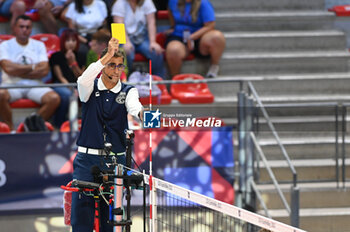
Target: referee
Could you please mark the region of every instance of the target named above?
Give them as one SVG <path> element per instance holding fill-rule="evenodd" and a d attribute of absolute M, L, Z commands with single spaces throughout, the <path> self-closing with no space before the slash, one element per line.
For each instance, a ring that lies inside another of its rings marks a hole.
<path fill-rule="evenodd" d="M 82 103 L 82 122 L 80 134 L 77 141 L 78 149 L 78 153 L 74 160 L 73 164 L 74 170 L 73 175 L 73 179 L 93 182 L 94 178 L 91 172 L 92 166 L 97 166 L 102 170 L 108 170 L 106 163 L 111 163 L 111 158 L 103 158 L 105 143 L 112 143 L 112 155 L 115 155 L 118 163 L 125 164 L 126 137 L 126 131 L 128 127 L 127 113 L 134 116 L 142 117 L 143 108 L 139 100 L 138 90 L 132 86 L 121 83 L 120 77 L 124 69 L 124 55 L 118 50 L 119 46 L 119 42 L 116 38 L 111 38 L 106 49 L 102 52 L 101 57 L 97 62 L 91 64 L 77 80 L 78 86 L 79 97 Z M 78 193 L 73 193 L 72 198 L 71 225 L 74 232 L 92 232 L 94 224 L 94 202 L 93 197 L 89 197 Z M 100 213 L 101 232 L 113 231 L 113 226 L 107 223 L 109 213 L 107 204 L 101 201 Z"/>

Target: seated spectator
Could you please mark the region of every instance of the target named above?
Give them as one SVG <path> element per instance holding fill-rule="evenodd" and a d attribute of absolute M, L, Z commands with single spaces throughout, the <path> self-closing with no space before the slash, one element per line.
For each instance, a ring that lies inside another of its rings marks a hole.
<path fill-rule="evenodd" d="M 60 35 L 60 46 L 61 50 L 57 52 L 52 55 L 49 61 L 52 75 L 53 83 L 76 83 L 77 79 L 82 73 L 85 67 L 85 60 L 83 56 L 78 52 L 79 46 L 78 33 L 71 29 L 67 29 Z M 59 94 L 61 99 L 61 103 L 57 111 L 56 111 L 54 123 L 56 127 L 60 127 L 62 123 L 68 119 L 67 116 L 69 108 L 70 98 L 73 93 L 71 89 L 67 87 L 57 87 L 53 89 Z"/>
<path fill-rule="evenodd" d="M 87 67 L 92 63 L 97 61 L 99 59 L 100 55 L 105 48 L 107 48 L 111 35 L 110 31 L 104 28 L 100 29 L 92 35 L 91 41 L 89 43 L 90 49 L 87 55 L 86 64 Z"/>
<path fill-rule="evenodd" d="M 44 43 L 30 38 L 30 36 L 32 29 L 32 20 L 27 16 L 21 15 L 15 20 L 14 31 L 15 38 L 5 41 L 0 44 L 0 65 L 2 69 L 2 73 L 3 85 L 14 84 L 19 86 L 28 85 L 38 85 L 43 84 L 41 79 L 48 74 L 49 70 L 48 60 Z M 20 88 L 16 89 L 12 88 L 0 90 L 0 116 L 5 123 L 7 123 L 13 131 L 14 128 L 11 109 L 9 103 L 24 98 L 28 98 L 41 105 L 38 114 L 43 117 L 44 120 L 48 120 L 53 115 L 60 103 L 60 96 L 50 88 L 45 87 L 43 88 Z"/>
<path fill-rule="evenodd" d="M 62 13 L 62 19 L 68 23 L 68 27 L 72 29 L 77 30 L 79 34 L 79 39 L 81 43 L 86 44 L 91 40 L 91 35 L 97 31 L 101 27 L 105 26 L 107 15 L 107 10 L 106 5 L 103 1 L 99 0 L 74 0 L 67 8 L 67 10 Z"/>
<path fill-rule="evenodd" d="M 127 55 L 127 60 L 129 71 L 131 73 L 135 52 L 143 54 L 146 58 L 152 60 L 152 73 L 161 77 L 164 77 L 165 73 L 163 58 L 163 49 L 156 41 L 156 22 L 155 15 L 156 9 L 152 1 L 153 0 L 119 0 L 113 5 L 112 14 L 115 23 L 124 23 L 126 30 L 126 43 L 123 47 Z"/>
<path fill-rule="evenodd" d="M 214 29 L 215 25 L 215 17 L 214 10 L 209 0 L 169 0 L 169 17 L 172 29 L 168 32 L 169 36 L 166 43 L 166 57 L 169 70 L 171 76 L 179 74 L 181 70 L 183 60 L 187 57 L 190 52 L 194 52 L 195 55 L 200 56 L 210 56 L 211 61 L 211 65 L 206 76 L 210 78 L 217 77 L 219 70 L 219 62 L 225 47 L 226 42 L 223 33 Z"/>
<path fill-rule="evenodd" d="M 20 0 L 0 0 L 0 16 L 7 17 L 11 17 L 10 24 L 11 30 L 13 30 L 14 22 L 15 24 L 15 19 L 20 15 L 24 14 L 26 10 L 26 5 L 24 1 Z"/>
<path fill-rule="evenodd" d="M 58 30 L 58 26 L 57 22 L 56 17 L 59 17 L 63 10 L 72 0 L 22 0 L 26 2 L 27 10 L 36 10 L 38 13 L 40 17 L 40 21 L 42 24 L 44 28 L 47 33 L 57 34 Z M 21 1 L 19 0 L 14 0 L 17 1 Z"/>
<path fill-rule="evenodd" d="M 87 67 L 92 63 L 98 61 L 103 50 L 108 47 L 108 43 L 111 37 L 111 35 L 110 31 L 104 28 L 102 28 L 92 35 L 92 38 L 89 44 L 90 45 L 90 49 L 87 55 L 86 62 L 86 67 Z M 128 74 L 127 62 L 126 58 L 124 61 L 124 65 L 126 66 L 124 70 L 124 76 L 122 73 L 121 80 L 123 81 L 127 80 L 125 76 Z M 118 49 L 123 53 L 125 58 L 125 53 L 123 48 Z"/>

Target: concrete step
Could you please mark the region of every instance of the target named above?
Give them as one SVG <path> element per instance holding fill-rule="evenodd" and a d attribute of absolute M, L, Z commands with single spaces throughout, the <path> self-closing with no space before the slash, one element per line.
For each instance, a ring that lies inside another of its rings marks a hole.
<path fill-rule="evenodd" d="M 349 218 L 350 214 L 350 207 L 341 207 L 339 208 L 321 208 L 313 209 L 315 208 L 305 209 L 300 209 L 300 228 L 312 232 L 350 232 L 350 222 Z M 280 221 L 284 223 L 290 224 L 290 219 L 285 210 L 271 210 L 270 212 L 273 219 Z"/>
<path fill-rule="evenodd" d="M 336 156 L 336 146 L 334 141 L 327 141 L 319 139 L 318 141 L 314 140 L 307 141 L 307 139 L 298 143 L 296 139 L 294 143 L 288 143 L 290 144 L 283 143 L 288 155 L 291 160 L 300 159 L 334 159 Z M 273 145 L 262 145 L 262 149 L 268 160 L 284 160 L 284 158 L 281 149 L 275 144 Z M 346 143 L 346 149 L 348 152 L 350 148 L 350 144 Z M 341 158 L 341 150 L 339 146 L 338 155 Z"/>
<path fill-rule="evenodd" d="M 223 10 L 227 10 L 227 9 L 244 11 L 245 10 L 250 11 L 254 10 L 258 11 L 261 10 L 272 11 L 284 9 L 304 10 L 305 9 L 324 9 L 324 1 L 320 0 L 311 0 L 307 1 L 299 0 L 268 0 L 264 1 L 254 0 L 240 0 L 232 1 L 228 2 L 224 0 L 216 0 L 211 2 L 217 12 Z"/>
<path fill-rule="evenodd" d="M 350 192 L 350 188 L 343 188 L 343 183 L 329 182 L 331 183 L 307 183 L 298 185 L 300 192 L 300 208 L 307 208 L 346 207 L 350 207 L 350 198 L 349 196 Z M 257 187 L 261 193 L 265 203 L 268 209 L 283 209 L 284 206 L 274 186 L 275 185 L 261 185 Z M 290 205 L 290 197 L 291 186 L 285 184 L 280 186 L 283 193 L 289 205 Z"/>
<path fill-rule="evenodd" d="M 345 32 L 333 30 L 317 30 L 313 31 L 281 31 L 247 32 L 243 31 L 237 32 L 225 32 L 224 35 L 226 39 L 226 46 L 225 51 L 234 52 L 251 52 L 274 51 L 291 51 L 330 50 L 337 50 L 335 49 L 343 50 L 346 46 L 346 39 L 344 33 Z"/>
<path fill-rule="evenodd" d="M 299 115 L 301 116 L 277 117 L 271 117 L 270 119 L 274 126 L 277 132 L 284 132 L 295 133 L 293 132 L 301 133 L 305 132 L 308 133 L 313 132 L 334 133 L 336 130 L 336 126 L 340 127 L 340 123 L 337 124 L 335 116 L 330 115 L 328 116 L 307 116 Z M 270 131 L 270 129 L 265 118 L 260 117 L 258 125 L 256 125 L 258 132 L 266 131 Z M 348 116 L 347 121 L 350 121 L 350 119 Z"/>
<path fill-rule="evenodd" d="M 216 13 L 216 28 L 223 31 L 277 31 L 304 30 L 316 30 L 329 29 L 333 28 L 333 22 L 335 18 L 334 13 L 321 10 L 311 10 L 307 11 L 303 10 L 287 11 L 237 11 L 235 12 L 227 10 L 228 11 Z"/>
<path fill-rule="evenodd" d="M 339 165 L 343 165 L 341 160 L 343 156 L 342 144 L 342 140 L 340 137 L 338 141 L 338 146 L 336 146 L 335 137 L 334 135 L 326 135 L 317 137 L 310 134 L 305 135 L 306 133 L 302 134 L 294 133 L 288 133 L 289 138 L 278 133 L 281 141 L 288 155 L 291 160 L 300 160 L 301 163 L 303 159 L 304 160 L 321 159 L 325 159 L 336 160 L 336 157 L 338 157 Z M 266 133 L 262 136 L 258 136 L 258 140 L 264 154 L 269 161 L 276 161 L 280 160 L 284 162 L 285 158 L 283 154 L 281 149 L 277 143 L 271 132 L 270 133 Z M 239 152 L 238 140 L 238 136 L 237 131 L 233 131 L 233 136 L 234 148 L 236 152 L 234 156 L 235 160 L 239 160 L 238 150 Z M 350 153 L 347 151 L 350 151 L 350 134 L 347 132 L 345 143 L 345 158 L 350 160 Z"/>
<path fill-rule="evenodd" d="M 220 63 L 220 75 L 232 75 L 233 73 L 236 75 L 255 75 L 278 74 L 299 74 L 303 73 L 344 72 L 348 72 L 348 62 L 350 57 L 350 53 L 344 50 L 345 51 L 318 51 L 296 52 L 278 52 L 270 53 L 272 52 L 260 53 L 235 53 L 225 52 L 222 57 Z M 197 59 L 184 62 L 181 73 L 198 73 L 205 76 L 208 70 L 210 64 L 209 59 Z"/>
<path fill-rule="evenodd" d="M 291 161 L 295 168 L 298 175 L 298 181 L 308 181 L 306 182 L 315 181 L 336 181 L 336 163 L 334 159 L 303 159 L 301 160 L 293 160 Z M 291 171 L 286 161 L 283 160 L 279 161 L 273 160 L 269 160 L 269 164 L 272 169 L 277 180 L 282 182 L 287 181 L 289 182 L 293 179 Z M 266 170 L 263 163 L 261 161 L 260 168 L 260 174 L 259 183 L 267 183 L 272 181 Z M 346 178 L 350 178 L 350 159 L 346 159 Z M 339 160 L 339 164 L 341 164 L 341 160 Z"/>
<path fill-rule="evenodd" d="M 260 75 L 262 74 L 254 75 L 238 75 L 234 74 L 228 75 L 220 75 L 216 80 L 229 80 L 229 82 L 217 83 L 210 83 L 208 84 L 212 93 L 217 97 L 224 97 L 236 95 L 240 90 L 237 81 L 242 80 L 251 81 L 258 94 L 262 96 L 287 95 L 289 94 L 307 95 L 315 94 L 320 95 L 348 94 L 348 86 L 350 86 L 350 72 L 336 72 L 332 73 L 327 72 L 323 73 L 284 74 L 270 74 Z"/>

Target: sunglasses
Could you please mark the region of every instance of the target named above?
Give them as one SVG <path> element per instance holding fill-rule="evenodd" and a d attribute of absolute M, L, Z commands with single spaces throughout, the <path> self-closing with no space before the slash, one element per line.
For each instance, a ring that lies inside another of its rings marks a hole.
<path fill-rule="evenodd" d="M 118 68 L 118 70 L 123 71 L 125 69 L 125 65 L 123 64 L 118 64 L 118 65 L 115 63 L 109 63 L 107 64 L 108 68 L 109 68 L 113 70 L 116 70 L 114 69 Z"/>

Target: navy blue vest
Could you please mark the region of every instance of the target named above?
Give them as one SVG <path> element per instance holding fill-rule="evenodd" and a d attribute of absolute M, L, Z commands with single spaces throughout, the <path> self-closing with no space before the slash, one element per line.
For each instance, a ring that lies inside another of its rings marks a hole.
<path fill-rule="evenodd" d="M 126 136 L 125 132 L 128 128 L 127 111 L 125 104 L 125 100 L 129 90 L 134 87 L 122 83 L 121 90 L 118 94 L 108 90 L 99 91 L 97 85 L 97 78 L 94 83 L 94 89 L 88 101 L 82 104 L 82 121 L 81 130 L 77 141 L 77 145 L 96 149 L 104 149 L 104 132 L 106 135 L 106 142 L 112 143 L 112 151 L 115 153 L 125 152 L 126 148 Z"/>

